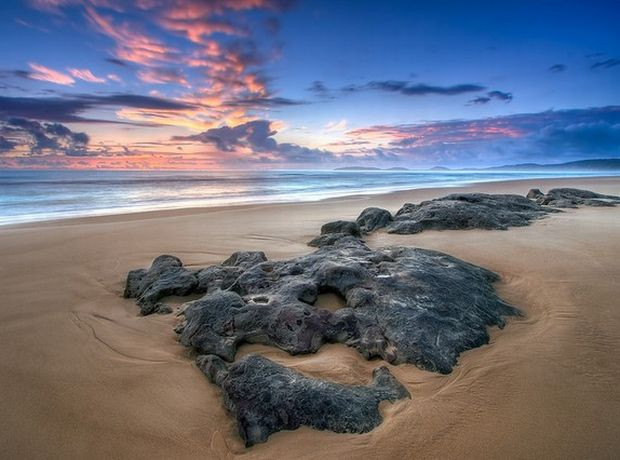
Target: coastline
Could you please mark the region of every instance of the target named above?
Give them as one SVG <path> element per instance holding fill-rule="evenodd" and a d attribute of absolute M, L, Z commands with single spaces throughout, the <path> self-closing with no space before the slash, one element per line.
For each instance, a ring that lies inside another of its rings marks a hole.
<path fill-rule="evenodd" d="M 0 230 L 9 228 L 27 228 L 45 225 L 100 222 L 110 219 L 115 221 L 127 219 L 132 220 L 147 218 L 170 217 L 183 216 L 234 209 L 240 210 L 253 208 L 257 206 L 299 205 L 329 203 L 335 201 L 348 200 L 355 201 L 376 198 L 380 200 L 401 195 L 405 198 L 411 194 L 416 195 L 420 192 L 421 200 L 428 199 L 447 194 L 481 190 L 486 184 L 498 186 L 497 192 L 492 191 L 488 193 L 505 193 L 500 190 L 512 190 L 512 186 L 518 187 L 522 185 L 528 188 L 522 192 L 511 192 L 525 195 L 530 188 L 538 188 L 540 183 L 547 182 L 555 184 L 559 187 L 563 184 L 594 180 L 599 184 L 606 180 L 620 180 L 620 175 L 603 175 L 583 177 L 515 179 L 507 180 L 491 180 L 468 183 L 463 185 L 410 188 L 396 190 L 367 193 L 354 193 L 313 200 L 283 201 L 260 201 L 249 203 L 240 203 L 222 205 L 178 207 L 152 210 L 129 210 L 125 212 L 105 213 L 95 215 L 54 218 L 29 222 L 1 224 Z M 441 190 L 440 194 L 433 193 Z"/>
<path fill-rule="evenodd" d="M 602 177 L 482 182 L 461 187 L 425 188 L 379 194 L 345 196 L 318 201 L 175 209 L 0 226 L 0 250 L 4 259 L 0 272 L 4 293 L 0 316 L 0 386 L 4 392 L 0 408 L 6 427 L 0 435 L 0 447 L 10 457 L 99 458 L 263 458 L 286 457 L 399 458 L 413 455 L 420 458 L 505 457 L 612 457 L 620 448 L 614 421 L 620 419 L 620 395 L 616 387 L 620 370 L 615 354 L 620 344 L 620 313 L 616 307 L 620 292 L 620 207 L 570 209 L 524 227 L 501 231 L 431 231 L 405 236 L 379 232 L 368 237 L 371 248 L 394 244 L 438 249 L 501 274 L 497 288 L 501 297 L 525 312 L 524 319 L 510 320 L 505 330 L 492 329 L 490 345 L 463 353 L 453 373 L 443 377 L 406 365 L 388 367 L 412 394 L 412 400 L 382 405 L 384 423 L 368 434 L 354 435 L 315 431 L 308 428 L 274 434 L 267 443 L 244 449 L 223 406 L 220 390 L 209 384 L 171 332 L 177 320 L 173 315 L 138 317 L 134 302 L 121 297 L 125 275 L 129 269 L 148 266 L 154 257 L 166 253 L 177 255 L 191 268 L 220 262 L 236 250 L 264 250 L 271 260 L 312 252 L 305 244 L 329 220 L 355 218 L 364 207 L 379 206 L 394 212 L 407 201 L 415 202 L 457 192 L 526 193 L 530 188 L 577 187 L 620 196 L 620 177 Z M 368 383 L 372 369 L 385 362 L 364 360 L 355 350 L 342 345 L 326 345 L 315 355 L 293 356 L 267 346 L 243 345 L 240 355 L 255 351 L 310 376 L 346 383 Z"/>

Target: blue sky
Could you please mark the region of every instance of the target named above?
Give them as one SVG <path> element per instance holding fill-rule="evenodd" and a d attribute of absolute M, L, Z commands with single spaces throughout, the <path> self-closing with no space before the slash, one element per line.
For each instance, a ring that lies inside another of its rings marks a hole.
<path fill-rule="evenodd" d="M 620 7 L 618 2 L 486 2 L 226 0 L 84 0 L 11 0 L 2 2 L 0 90 L 0 168 L 218 169 L 223 168 L 328 168 L 351 165 L 425 167 L 439 165 L 466 167 L 535 161 L 540 163 L 620 156 Z"/>

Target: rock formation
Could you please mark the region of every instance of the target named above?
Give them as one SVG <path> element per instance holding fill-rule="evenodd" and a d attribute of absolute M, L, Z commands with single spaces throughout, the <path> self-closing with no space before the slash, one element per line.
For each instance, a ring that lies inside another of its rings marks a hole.
<path fill-rule="evenodd" d="M 504 230 L 510 227 L 527 226 L 534 220 L 545 216 L 554 210 L 542 206 L 520 195 L 486 194 L 480 193 L 470 193 L 466 194 L 454 194 L 416 204 L 407 203 L 396 213 L 394 220 L 388 227 L 388 233 L 407 234 L 412 234 L 431 229 L 437 230 L 452 229 L 497 229 Z"/>
<path fill-rule="evenodd" d="M 386 400 L 392 402 L 409 396 L 408 392 L 392 375 L 385 366 L 374 369 L 372 382 L 368 385 L 345 385 L 309 378 L 259 355 L 249 355 L 232 364 L 228 364 L 215 355 L 202 355 L 197 358 L 197 365 L 208 378 L 223 390 L 226 407 L 237 420 L 239 432 L 247 447 L 266 441 L 271 434 L 283 430 L 294 430 L 303 425 L 319 430 L 329 430 L 339 433 L 362 433 L 370 431 L 381 423 L 382 419 L 379 409 L 379 402 Z"/>
<path fill-rule="evenodd" d="M 176 257 L 168 255 L 163 255 L 156 258 L 149 269 L 139 269 L 130 271 L 127 277 L 124 293 L 124 297 L 137 299 L 136 303 L 140 308 L 140 314 L 145 315 L 157 312 L 166 313 L 171 311 L 169 307 L 158 302 L 162 298 L 173 295 L 184 296 L 193 293 L 198 285 L 198 280 L 195 273 L 184 268 L 181 260 Z"/>
<path fill-rule="evenodd" d="M 487 326 L 504 325 L 503 316 L 519 314 L 517 310 L 503 303 L 494 292 L 492 284 L 498 278 L 493 273 L 442 253 L 415 248 L 390 247 L 372 251 L 360 239 L 348 236 L 307 255 L 283 261 L 267 261 L 241 268 L 235 281 L 222 284 L 221 277 L 213 277 L 213 285 L 205 284 L 199 288 L 208 293 L 202 298 L 184 305 L 185 324 L 179 328 L 181 343 L 205 354 L 214 354 L 229 361 L 233 360 L 238 346 L 245 342 L 274 345 L 292 354 L 316 352 L 325 342 L 339 342 L 354 347 L 366 358 L 380 357 L 393 364 L 410 363 L 427 370 L 449 373 L 461 352 L 488 342 Z M 332 291 L 346 300 L 346 307 L 333 312 L 314 306 L 318 294 Z M 220 265 L 201 270 L 197 273 L 220 273 L 233 268 Z"/>
<path fill-rule="evenodd" d="M 321 235 L 339 233 L 343 233 L 352 235 L 357 237 L 361 236 L 360 228 L 357 222 L 349 221 L 339 220 L 324 224 L 321 228 Z"/>
<path fill-rule="evenodd" d="M 590 206 L 597 206 L 610 207 L 620 203 L 620 197 L 612 195 L 607 195 L 596 193 L 591 191 L 572 188 L 557 188 L 551 190 L 545 195 L 538 189 L 532 189 L 528 192 L 527 197 L 533 199 L 539 204 L 559 208 L 576 208 L 581 205 Z"/>
<path fill-rule="evenodd" d="M 393 218 L 390 212 L 384 209 L 375 207 L 370 207 L 363 210 L 358 217 L 356 221 L 363 233 L 369 233 L 378 229 L 383 228 L 390 224 L 392 222 Z"/>

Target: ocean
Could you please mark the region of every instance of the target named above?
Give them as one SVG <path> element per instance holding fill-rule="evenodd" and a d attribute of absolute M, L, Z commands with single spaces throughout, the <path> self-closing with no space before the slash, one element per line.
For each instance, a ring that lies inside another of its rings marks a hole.
<path fill-rule="evenodd" d="M 371 194 L 407 189 L 433 187 L 454 187 L 472 183 L 526 178 L 591 177 L 602 173 L 554 172 L 536 173 L 532 172 L 444 171 L 313 171 L 305 170 L 197 172 L 147 171 L 30 171 L 0 170 L 0 225 L 85 216 L 113 214 L 152 210 L 268 202 L 285 202 L 308 201 L 360 193 Z"/>

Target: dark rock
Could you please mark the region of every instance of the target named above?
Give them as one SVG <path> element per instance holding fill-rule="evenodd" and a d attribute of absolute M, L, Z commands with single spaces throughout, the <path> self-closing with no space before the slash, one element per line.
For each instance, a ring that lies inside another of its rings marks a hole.
<path fill-rule="evenodd" d="M 154 313 L 163 314 L 169 314 L 173 312 L 173 310 L 169 305 L 162 303 L 157 303 L 154 307 L 152 312 Z"/>
<path fill-rule="evenodd" d="M 244 271 L 227 291 L 216 290 L 185 306 L 186 323 L 181 332 L 180 342 L 203 353 L 215 354 L 227 360 L 233 360 L 238 345 L 244 342 L 262 343 L 276 346 L 292 354 L 316 352 L 324 342 L 342 342 L 354 347 L 367 358 L 380 357 L 392 363 L 412 363 L 424 369 L 445 373 L 450 372 L 461 352 L 488 342 L 487 326 L 504 325 L 503 316 L 519 314 L 517 310 L 502 302 L 491 287 L 497 276 L 491 272 L 438 252 L 414 248 L 384 248 L 373 252 L 358 238 L 341 238 L 332 245 L 324 247 L 311 254 L 283 261 L 263 262 Z M 319 293 L 332 291 L 346 299 L 347 307 L 332 312 L 313 306 Z"/>
<path fill-rule="evenodd" d="M 209 292 L 221 289 L 228 289 L 234 282 L 237 278 L 245 270 L 241 267 L 235 266 L 227 266 L 221 265 L 219 266 L 211 266 L 198 271 L 196 275 L 198 282 L 196 292 Z"/>
<path fill-rule="evenodd" d="M 268 260 L 267 259 L 263 251 L 239 251 L 234 253 L 226 260 L 221 264 L 224 266 L 232 266 L 246 268 Z"/>
<path fill-rule="evenodd" d="M 309 246 L 321 248 L 322 247 L 330 246 L 343 239 L 348 238 L 357 238 L 348 233 L 328 233 L 323 235 L 316 237 L 308 243 Z"/>
<path fill-rule="evenodd" d="M 372 382 L 368 385 L 346 385 L 310 378 L 258 355 L 249 355 L 230 365 L 213 355 L 204 355 L 197 358 L 197 364 L 203 373 L 224 392 L 226 406 L 237 420 L 239 432 L 247 447 L 266 441 L 271 434 L 283 430 L 294 430 L 303 425 L 319 430 L 328 430 L 340 433 L 364 433 L 372 430 L 383 421 L 379 410 L 379 403 L 385 400 L 393 402 L 410 396 L 408 392 L 392 375 L 385 366 L 374 369 Z"/>
<path fill-rule="evenodd" d="M 369 233 L 375 230 L 386 227 L 393 219 L 391 213 L 387 210 L 375 207 L 370 207 L 363 210 L 358 217 L 356 221 L 362 232 Z"/>
<path fill-rule="evenodd" d="M 156 258 L 149 269 L 139 269 L 128 272 L 124 294 L 125 298 L 137 298 L 136 302 L 140 309 L 140 314 L 145 315 L 156 313 L 171 313 L 172 309 L 168 306 L 158 302 L 162 298 L 173 295 L 183 296 L 195 293 L 204 293 L 222 289 L 228 289 L 245 270 L 259 263 L 265 262 L 267 258 L 262 251 L 242 251 L 234 253 L 220 265 L 208 267 L 196 272 L 184 268 L 181 260 L 173 256 L 163 255 Z"/>
<path fill-rule="evenodd" d="M 519 195 L 509 195 L 474 193 L 468 194 L 454 194 L 444 197 L 416 204 L 407 203 L 398 211 L 392 223 L 388 228 L 388 232 L 402 234 L 413 234 L 429 229 L 441 230 L 448 229 L 506 229 L 510 227 L 529 225 L 533 220 L 543 217 L 553 211 L 544 207 L 539 204 Z"/>
<path fill-rule="evenodd" d="M 588 206 L 601 206 L 610 207 L 620 203 L 620 197 L 612 195 L 606 195 L 586 190 L 570 188 L 557 188 L 549 191 L 546 195 L 542 194 L 532 197 L 528 194 L 528 198 L 533 198 L 540 204 L 560 208 L 575 208 L 581 205 Z"/>
<path fill-rule="evenodd" d="M 526 197 L 530 199 L 535 199 L 544 196 L 544 194 L 540 191 L 542 190 L 535 188 L 537 189 L 530 189 L 527 194 Z"/>
<path fill-rule="evenodd" d="M 344 233 L 359 237 L 361 236 L 360 227 L 356 222 L 350 221 L 339 220 L 324 224 L 321 228 L 321 235 L 327 234 L 338 233 Z"/>
<path fill-rule="evenodd" d="M 153 313 L 158 309 L 158 301 L 164 297 L 173 295 L 184 296 L 192 293 L 198 284 L 196 274 L 184 268 L 180 259 L 173 256 L 163 255 L 156 258 L 149 269 L 140 269 L 129 272 L 124 293 L 126 298 L 137 298 L 136 302 L 140 308 L 140 314 L 145 315 Z"/>

